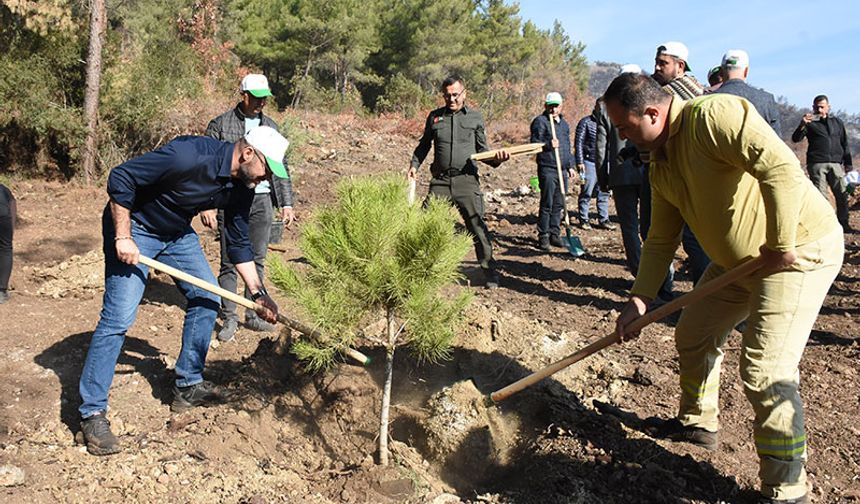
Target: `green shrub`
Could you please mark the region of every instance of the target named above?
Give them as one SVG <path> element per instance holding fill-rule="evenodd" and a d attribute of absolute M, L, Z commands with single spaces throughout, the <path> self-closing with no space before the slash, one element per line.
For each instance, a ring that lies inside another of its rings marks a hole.
<path fill-rule="evenodd" d="M 407 118 L 415 117 L 421 110 L 432 106 L 432 98 L 423 90 L 419 84 L 407 78 L 403 74 L 398 73 L 389 80 L 384 92 L 377 101 L 376 108 L 378 112 L 391 113 L 395 113 Z"/>

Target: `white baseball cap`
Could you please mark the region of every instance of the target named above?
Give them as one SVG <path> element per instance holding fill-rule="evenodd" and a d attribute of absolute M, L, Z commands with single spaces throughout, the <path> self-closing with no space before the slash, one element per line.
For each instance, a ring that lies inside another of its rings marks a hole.
<path fill-rule="evenodd" d="M 689 52 L 687 46 L 681 42 L 673 41 L 662 43 L 657 49 L 657 55 L 665 54 L 683 60 L 686 64 L 686 70 L 691 71 L 688 60 Z"/>
<path fill-rule="evenodd" d="M 551 92 L 546 95 L 545 102 L 546 105 L 560 105 L 563 101 L 561 94 L 557 92 Z"/>
<path fill-rule="evenodd" d="M 289 178 L 283 163 L 284 157 L 287 149 L 289 145 L 289 141 L 285 138 L 275 129 L 267 126 L 259 126 L 249 131 L 244 138 L 249 144 L 264 155 L 269 168 L 275 175 L 281 178 Z"/>
<path fill-rule="evenodd" d="M 723 54 L 721 65 L 724 68 L 741 69 L 749 66 L 749 57 L 746 51 L 739 49 L 732 49 Z"/>
<path fill-rule="evenodd" d="M 619 75 L 627 73 L 638 74 L 642 73 L 642 70 L 640 66 L 636 64 L 625 64 L 620 67 Z"/>
<path fill-rule="evenodd" d="M 261 74 L 248 74 L 243 79 L 241 83 L 241 91 L 244 92 L 246 91 L 255 97 L 262 98 L 272 96 L 271 90 L 270 90 L 267 78 Z"/>

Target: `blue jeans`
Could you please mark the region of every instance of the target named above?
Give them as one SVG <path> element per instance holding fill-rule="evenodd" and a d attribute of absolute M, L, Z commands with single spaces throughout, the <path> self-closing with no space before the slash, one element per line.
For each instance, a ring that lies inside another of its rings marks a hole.
<path fill-rule="evenodd" d="M 261 281 L 264 279 L 264 269 L 273 219 L 273 207 L 270 193 L 257 193 L 254 197 L 250 211 L 249 220 L 249 236 L 254 254 L 254 260 L 257 273 Z M 228 256 L 224 230 L 223 211 L 219 210 L 217 216 L 221 239 L 220 268 L 218 278 L 218 282 L 221 287 L 231 292 L 236 292 L 238 283 L 238 276 L 235 268 Z M 231 320 L 238 320 L 237 305 L 231 301 L 222 298 L 221 315 L 224 321 Z M 249 321 L 258 317 L 253 310 L 245 310 L 245 320 Z M 245 297 L 251 297 L 246 285 L 245 290 Z"/>
<path fill-rule="evenodd" d="M 540 199 L 538 221 L 538 237 L 547 237 L 551 235 L 559 236 L 563 209 L 565 196 L 562 191 L 558 181 L 558 169 L 555 167 L 538 166 L 538 176 L 540 191 Z M 569 179 L 567 170 L 562 170 L 564 191 L 568 188 Z"/>
<path fill-rule="evenodd" d="M 134 322 L 148 276 L 148 268 L 142 264 L 128 265 L 120 262 L 116 257 L 114 237 L 115 233 L 108 208 L 102 218 L 105 260 L 105 289 L 100 319 L 92 336 L 81 376 L 79 387 L 82 403 L 79 410 L 83 419 L 107 410 L 108 395 L 117 362 L 127 331 Z M 217 296 L 183 281 L 174 280 L 188 301 L 182 336 L 182 346 L 175 367 L 177 386 L 183 387 L 197 384 L 203 380 L 202 374 L 219 305 Z M 211 283 L 216 281 L 200 246 L 198 236 L 190 226 L 177 236 L 162 236 L 149 232 L 133 221 L 131 234 L 141 253 Z"/>
<path fill-rule="evenodd" d="M 613 193 L 622 236 L 628 270 L 635 276 L 638 272 L 641 253 L 641 243 L 647 236 L 647 232 L 650 226 L 650 186 L 646 180 L 642 185 L 626 185 L 613 187 Z M 674 268 L 670 265 L 667 275 L 657 294 L 659 298 L 667 301 L 672 299 Z"/>
<path fill-rule="evenodd" d="M 596 190 L 598 219 L 599 223 L 605 223 L 609 222 L 608 204 L 609 200 L 609 192 L 605 192 L 599 189 L 596 168 L 594 162 L 586 160 L 584 162 L 586 168 L 585 175 L 578 198 L 579 221 L 586 224 L 589 220 L 589 209 L 592 196 Z"/>

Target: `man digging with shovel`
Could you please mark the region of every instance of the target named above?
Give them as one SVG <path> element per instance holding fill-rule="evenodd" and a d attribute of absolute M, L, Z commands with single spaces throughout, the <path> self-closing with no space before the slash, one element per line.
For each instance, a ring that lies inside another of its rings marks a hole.
<path fill-rule="evenodd" d="M 117 453 L 121 449 L 106 417 L 109 390 L 126 332 L 134 321 L 146 284 L 149 268 L 139 263 L 141 255 L 160 260 L 195 277 L 214 283 L 215 279 L 195 233 L 190 224 L 193 217 L 203 210 L 222 207 L 225 211 L 225 239 L 230 260 L 249 289 L 253 300 L 267 309 L 260 316 L 272 323 L 277 319 L 278 307 L 265 290 L 257 272 L 248 233 L 248 220 L 256 185 L 274 175 L 285 178 L 283 159 L 288 143 L 275 129 L 260 125 L 232 145 L 205 137 L 179 137 L 159 149 L 128 161 L 111 170 L 107 186 L 110 199 L 102 218 L 105 261 L 105 291 L 100 319 L 92 337 L 80 380 L 82 432 L 88 451 L 96 456 Z M 176 378 L 171 409 L 176 412 L 224 401 L 225 395 L 220 388 L 203 379 L 203 369 L 219 305 L 218 296 L 184 281 L 176 282 L 188 301 L 183 329 L 181 350 L 175 366 Z"/>
<path fill-rule="evenodd" d="M 659 289 L 687 222 L 712 260 L 699 283 L 707 282 L 752 257 L 761 256 L 764 268 L 686 307 L 676 327 L 675 338 L 679 355 L 681 395 L 678 416 L 667 420 L 654 418 L 646 420 L 647 432 L 656 437 L 691 443 L 717 450 L 719 376 L 724 344 L 734 326 L 747 317 L 747 326 L 741 341 L 740 372 L 746 396 L 755 410 L 754 441 L 760 461 L 761 503 L 808 503 L 805 468 L 806 444 L 803 409 L 799 393 L 799 362 L 814 322 L 830 286 L 841 268 L 844 250 L 841 228 L 831 207 L 802 172 L 796 157 L 748 101 L 732 95 L 712 94 L 686 101 L 670 96 L 652 77 L 625 73 L 614 80 L 604 95 L 606 110 L 622 139 L 629 138 L 638 148 L 651 151 L 652 221 L 630 298 L 616 322 L 618 337 L 629 339 L 639 335 L 625 328 L 643 314 Z"/>

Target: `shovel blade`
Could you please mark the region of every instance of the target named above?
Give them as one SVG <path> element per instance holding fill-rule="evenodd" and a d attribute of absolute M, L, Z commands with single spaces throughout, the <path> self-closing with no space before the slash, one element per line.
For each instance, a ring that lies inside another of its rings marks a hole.
<path fill-rule="evenodd" d="M 586 253 L 583 245 L 579 237 L 571 234 L 569 227 L 566 231 L 566 236 L 567 246 L 570 254 L 576 257 L 581 257 Z"/>

